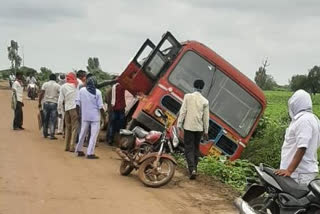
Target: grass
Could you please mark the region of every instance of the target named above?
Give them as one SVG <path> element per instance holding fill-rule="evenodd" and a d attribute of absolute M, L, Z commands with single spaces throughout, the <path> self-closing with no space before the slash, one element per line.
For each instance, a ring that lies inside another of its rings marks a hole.
<path fill-rule="evenodd" d="M 288 101 L 291 96 L 292 96 L 293 92 L 285 91 L 264 91 L 267 101 L 267 107 L 264 114 L 272 119 L 276 119 L 284 115 L 288 115 Z M 312 95 L 313 106 L 313 110 L 315 114 L 319 117 L 320 117 L 320 94 L 318 94 L 314 96 Z"/>

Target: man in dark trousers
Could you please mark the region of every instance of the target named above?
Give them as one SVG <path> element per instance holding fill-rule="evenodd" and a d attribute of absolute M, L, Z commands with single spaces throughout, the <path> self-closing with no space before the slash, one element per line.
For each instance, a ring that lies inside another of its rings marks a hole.
<path fill-rule="evenodd" d="M 109 122 L 110 124 L 107 131 L 107 143 L 111 146 L 114 142 L 115 135 L 121 130 L 119 129 L 125 128 L 125 109 L 126 105 L 125 98 L 125 90 L 119 83 L 115 83 L 117 84 L 113 85 L 109 93 L 109 99 L 111 100 L 107 100 L 108 106 L 108 111 L 110 115 L 109 118 Z"/>
<path fill-rule="evenodd" d="M 196 80 L 194 83 L 194 87 L 195 91 L 192 93 L 185 94 L 178 119 L 177 125 L 179 129 L 184 129 L 184 136 L 185 154 L 188 166 L 189 171 L 190 179 L 195 179 L 197 171 L 198 159 L 200 155 L 199 149 L 199 145 L 203 135 L 205 140 L 208 140 L 209 118 L 209 103 L 207 99 L 202 96 L 201 92 L 204 87 L 204 80 Z"/>
<path fill-rule="evenodd" d="M 60 90 L 60 86 L 56 81 L 56 75 L 54 74 L 50 74 L 49 79 L 49 81 L 44 83 L 42 86 L 41 91 L 39 98 L 39 108 L 41 108 L 42 104 L 42 100 L 44 100 L 43 105 L 43 117 L 44 115 L 43 122 L 43 135 L 46 139 L 49 135 L 48 130 L 49 127 L 50 131 L 50 139 L 52 140 L 56 140 L 55 133 L 56 123 L 58 114 L 57 110 L 59 94 Z"/>
<path fill-rule="evenodd" d="M 23 126 L 22 128 L 23 122 L 23 112 L 22 107 L 24 106 L 23 101 L 23 76 L 22 72 L 17 72 L 16 75 L 16 79 L 13 84 L 12 87 L 13 93 L 12 98 L 14 101 L 12 106 L 14 110 L 14 117 L 13 126 L 13 130 L 24 130 Z"/>

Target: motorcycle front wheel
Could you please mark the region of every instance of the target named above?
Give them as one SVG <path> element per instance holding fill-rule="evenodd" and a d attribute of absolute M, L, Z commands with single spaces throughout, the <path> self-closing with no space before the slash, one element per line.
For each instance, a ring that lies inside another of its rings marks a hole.
<path fill-rule="evenodd" d="M 272 202 L 268 207 L 264 207 L 266 206 L 266 198 L 264 197 L 258 197 L 248 202 L 248 203 L 257 213 L 262 214 L 278 214 L 280 213 L 279 209 L 275 203 L 276 202 Z"/>
<path fill-rule="evenodd" d="M 176 166 L 172 161 L 166 158 L 160 158 L 159 163 L 159 164 L 156 169 L 155 169 L 153 165 L 156 158 L 152 157 L 147 159 L 140 165 L 138 175 L 140 179 L 146 186 L 155 188 L 160 187 L 167 184 L 169 182 L 170 182 L 174 175 Z"/>
<path fill-rule="evenodd" d="M 130 162 L 123 160 L 121 161 L 120 170 L 120 174 L 124 176 L 128 176 L 133 170 L 134 168 L 130 163 Z"/>

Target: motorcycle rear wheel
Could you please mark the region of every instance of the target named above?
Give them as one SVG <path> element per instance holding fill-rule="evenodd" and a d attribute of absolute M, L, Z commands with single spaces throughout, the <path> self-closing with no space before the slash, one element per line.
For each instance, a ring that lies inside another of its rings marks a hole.
<path fill-rule="evenodd" d="M 157 168 L 161 168 L 165 165 L 166 165 L 168 169 L 167 171 L 169 172 L 165 173 L 160 173 L 161 175 L 165 175 L 162 180 L 158 180 L 159 176 L 153 173 L 153 164 L 156 159 L 154 157 L 150 158 L 149 158 L 142 163 L 139 168 L 138 175 L 140 179 L 146 186 L 154 188 L 160 187 L 170 182 L 174 175 L 176 166 L 172 161 L 166 158 L 160 158 L 159 162 L 160 164 Z"/>
<path fill-rule="evenodd" d="M 120 174 L 124 176 L 128 176 L 133 170 L 134 168 L 130 163 L 130 162 L 123 160 L 121 161 L 120 170 Z"/>
<path fill-rule="evenodd" d="M 262 214 L 267 214 L 271 213 L 274 214 L 278 214 L 280 213 L 279 209 L 275 203 L 273 202 L 268 208 L 264 208 L 265 206 L 265 202 L 266 198 L 264 197 L 257 197 L 259 198 L 255 198 L 248 202 L 248 203 L 257 213 Z M 269 210 L 270 212 L 266 211 Z"/>

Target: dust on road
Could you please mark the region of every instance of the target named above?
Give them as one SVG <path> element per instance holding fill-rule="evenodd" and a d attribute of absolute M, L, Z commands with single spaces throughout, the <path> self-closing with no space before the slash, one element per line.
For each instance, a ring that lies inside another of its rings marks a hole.
<path fill-rule="evenodd" d="M 177 172 L 172 182 L 167 186 L 157 189 L 147 188 L 139 181 L 135 173 L 127 177 L 119 176 L 119 160 L 112 148 L 100 144 L 96 151 L 100 159 L 96 160 L 90 160 L 83 158 L 75 157 L 72 153 L 64 151 L 64 143 L 61 137 L 56 141 L 44 139 L 39 132 L 37 124 L 37 101 L 24 100 L 24 123 L 25 131 L 12 131 L 12 124 L 13 113 L 10 107 L 10 90 L 3 86 L 3 81 L 0 88 L 0 167 L 0 214 L 90 214 L 121 213 L 140 214 L 149 213 L 156 214 L 164 213 L 168 214 L 229 213 L 235 213 L 228 191 L 224 192 L 220 185 L 214 187 L 197 181 L 190 181 L 181 173 Z"/>

